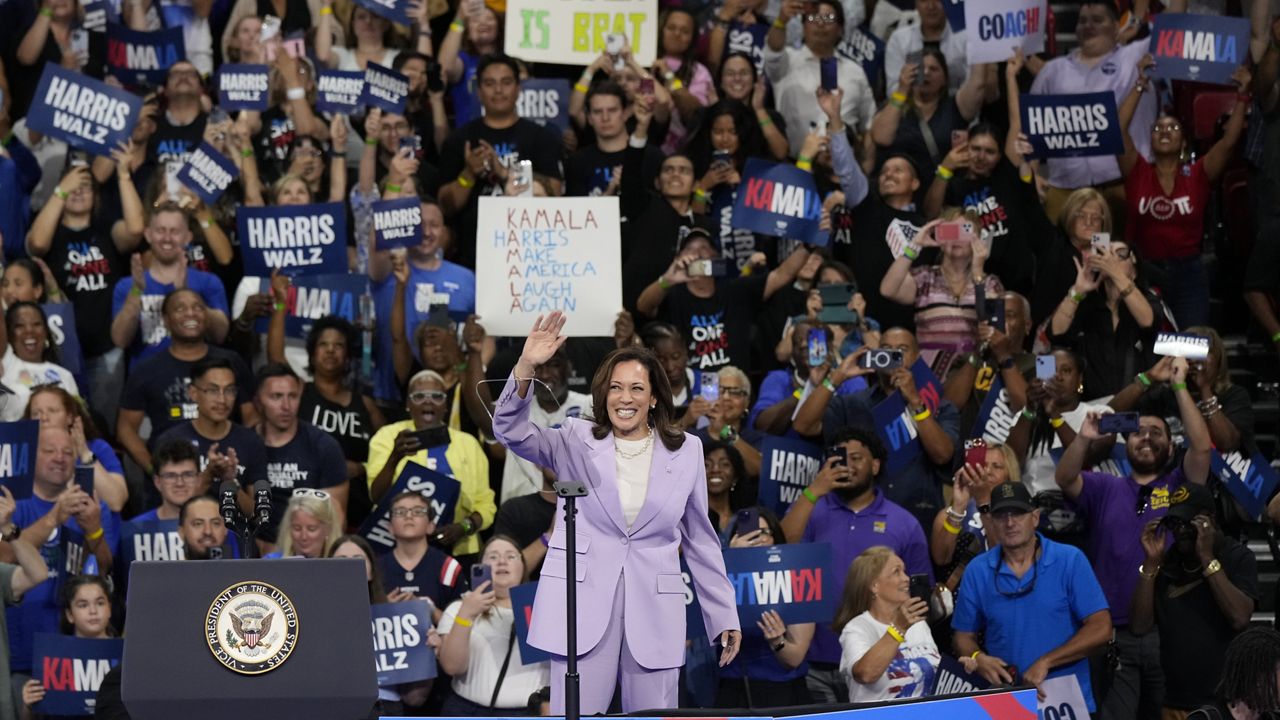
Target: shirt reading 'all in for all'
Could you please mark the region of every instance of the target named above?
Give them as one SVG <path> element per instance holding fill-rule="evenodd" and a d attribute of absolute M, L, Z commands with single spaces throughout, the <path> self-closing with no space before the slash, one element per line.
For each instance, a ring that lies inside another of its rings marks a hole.
<path fill-rule="evenodd" d="M 839 666 L 841 674 L 848 682 L 850 702 L 871 702 L 899 700 L 923 696 L 930 691 L 940 659 L 940 654 L 926 622 L 919 622 L 909 627 L 904 636 L 906 642 L 900 643 L 896 654 L 882 675 L 874 683 L 862 684 L 853 679 L 852 668 L 868 651 L 884 637 L 889 626 L 878 621 L 867 610 L 849 622 L 843 629 L 839 638 L 842 651 Z"/>

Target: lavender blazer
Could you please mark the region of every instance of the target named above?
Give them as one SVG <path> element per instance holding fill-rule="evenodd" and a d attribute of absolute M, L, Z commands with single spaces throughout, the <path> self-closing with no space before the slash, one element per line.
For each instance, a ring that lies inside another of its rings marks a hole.
<path fill-rule="evenodd" d="M 596 647 L 609 625 L 620 573 L 625 573 L 625 638 L 633 656 L 642 666 L 653 670 L 682 666 L 685 654 L 685 586 L 678 559 L 681 549 L 693 576 L 709 640 L 714 643 L 722 631 L 740 629 L 733 590 L 727 578 L 719 539 L 709 520 L 705 470 L 700 440 L 687 433 L 682 448 L 672 453 L 655 436 L 649 484 L 644 503 L 631 528 L 627 528 L 620 505 L 613 435 L 595 440 L 590 421 L 571 418 L 555 429 L 540 428 L 528 420 L 532 389 L 523 400 L 517 393 L 517 381 L 511 376 L 497 401 L 492 422 L 496 439 L 517 455 L 554 471 L 559 478 L 585 481 L 591 495 L 578 501 L 577 532 L 578 651 L 581 656 Z M 532 613 L 529 643 L 561 657 L 566 654 L 565 624 L 566 562 L 563 499 L 558 501 L 555 528 L 543 566 Z"/>

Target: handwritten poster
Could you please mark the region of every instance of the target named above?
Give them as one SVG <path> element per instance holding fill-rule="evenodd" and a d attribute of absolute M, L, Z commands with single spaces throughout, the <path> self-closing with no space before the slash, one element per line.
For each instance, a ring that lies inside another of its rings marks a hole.
<path fill-rule="evenodd" d="M 610 34 L 620 34 L 626 36 L 637 61 L 643 67 L 650 67 L 657 56 L 658 18 L 658 0 L 613 0 L 606 4 L 591 0 L 508 0 L 505 18 L 505 53 L 526 61 L 587 66 L 606 50 L 606 37 Z"/>

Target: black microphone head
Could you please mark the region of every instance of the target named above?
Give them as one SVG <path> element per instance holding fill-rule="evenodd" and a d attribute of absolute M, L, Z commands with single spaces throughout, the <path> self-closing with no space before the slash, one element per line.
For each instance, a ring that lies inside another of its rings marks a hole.
<path fill-rule="evenodd" d="M 237 483 L 233 480 L 224 480 L 219 486 L 219 496 L 224 503 L 229 500 L 234 502 L 238 487 Z"/>
<path fill-rule="evenodd" d="M 225 523 L 229 526 L 234 524 L 238 511 L 236 500 L 237 484 L 232 480 L 225 480 L 219 486 L 219 492 L 221 513 Z"/>
<path fill-rule="evenodd" d="M 254 499 L 254 509 L 258 522 L 261 524 L 270 522 L 272 512 L 271 491 L 271 486 L 269 482 L 263 479 L 259 479 L 253 483 Z"/>
<path fill-rule="evenodd" d="M 271 485 L 266 479 L 259 479 L 253 483 L 253 490 L 256 496 L 260 496 L 264 494 L 270 495 Z"/>

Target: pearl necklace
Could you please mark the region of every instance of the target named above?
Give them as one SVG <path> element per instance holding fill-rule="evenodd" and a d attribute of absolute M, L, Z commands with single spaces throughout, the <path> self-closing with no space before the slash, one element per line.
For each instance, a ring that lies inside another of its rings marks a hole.
<path fill-rule="evenodd" d="M 630 460 L 640 456 L 647 452 L 651 448 L 653 433 L 652 427 L 650 427 L 644 442 L 640 449 L 634 452 L 630 453 L 623 451 L 615 442 L 615 451 L 618 456 L 625 460 Z"/>

